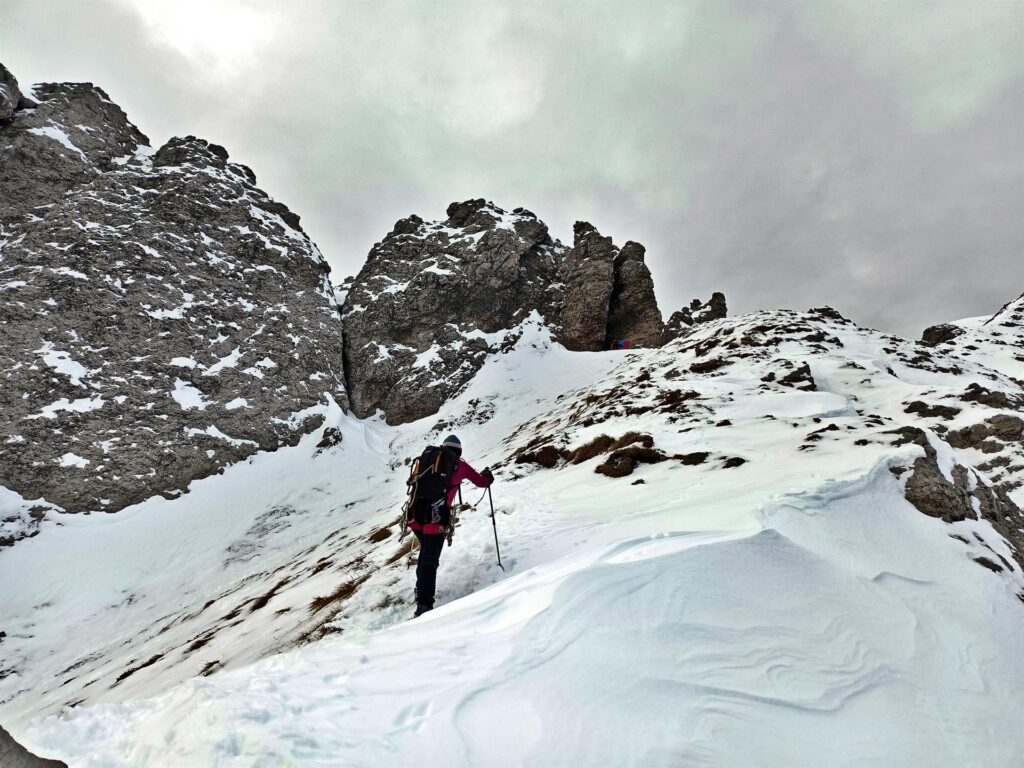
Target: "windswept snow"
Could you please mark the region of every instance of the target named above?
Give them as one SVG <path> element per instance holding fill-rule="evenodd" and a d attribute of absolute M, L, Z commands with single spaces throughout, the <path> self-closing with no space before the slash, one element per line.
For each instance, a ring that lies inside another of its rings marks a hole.
<path fill-rule="evenodd" d="M 446 766 L 893 766 L 978 765 L 1017 768 L 1024 746 L 1019 711 L 1024 684 L 1022 574 L 1016 565 L 996 574 L 973 560 L 980 553 L 1012 554 L 984 519 L 948 524 L 914 510 L 890 468 L 905 467 L 923 454 L 920 446 L 893 441 L 909 400 L 962 392 L 965 376 L 1000 382 L 998 375 L 964 361 L 960 373 L 896 369 L 916 351 L 861 328 L 793 314 L 788 332 L 762 314 L 711 325 L 662 350 L 577 354 L 564 351 L 537 327 L 526 327 L 510 353 L 492 356 L 465 390 L 434 417 L 398 427 L 351 417 L 329 403 L 292 418 L 326 417 L 325 426 L 290 449 L 256 456 L 196 484 L 180 500 L 154 498 L 115 516 L 62 516 L 0 558 L 0 581 L 13 587 L 0 612 L 6 658 L 19 677 L 0 680 L 0 715 L 31 748 L 79 766 L 294 765 L 404 766 L 424 759 Z M 504 572 L 497 566 L 487 498 L 467 485 L 462 498 L 473 504 L 441 558 L 437 610 L 410 622 L 413 573 L 395 521 L 404 493 L 405 459 L 452 430 L 461 437 L 471 464 L 499 466 L 493 494 Z M 604 455 L 549 468 L 513 459 L 531 446 L 576 447 L 604 434 L 619 439 L 631 432 L 646 435 L 665 457 L 614 480 L 594 472 Z M 944 476 L 965 459 L 932 430 Z M 57 565 L 42 578 L 30 566 L 43 560 Z"/>

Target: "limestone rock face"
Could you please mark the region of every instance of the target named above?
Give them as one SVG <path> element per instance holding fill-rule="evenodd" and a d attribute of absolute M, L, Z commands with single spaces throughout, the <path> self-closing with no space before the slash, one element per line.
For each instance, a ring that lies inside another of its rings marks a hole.
<path fill-rule="evenodd" d="M 487 356 L 515 342 L 525 319 L 534 316 L 570 351 L 603 351 L 615 340 L 629 339 L 633 346 L 661 346 L 665 334 L 643 245 L 629 241 L 620 249 L 588 222 L 576 222 L 572 249 L 551 238 L 547 226 L 531 212 L 519 207 L 509 214 L 488 201 L 477 199 L 449 205 L 445 221 L 429 222 L 415 215 L 399 220 L 389 234 L 372 248 L 360 273 L 335 287 L 344 295 L 344 354 L 347 389 L 354 413 L 362 418 L 381 411 L 389 424 L 403 423 L 433 414 L 477 373 Z M 724 311 L 724 297 L 718 293 L 699 317 Z"/>
<path fill-rule="evenodd" d="M 521 324 L 533 313 L 552 325 L 559 314 L 559 266 L 565 248 L 550 237 L 547 227 L 532 213 L 520 207 L 509 213 L 480 198 L 450 205 L 444 222 L 427 222 L 415 215 L 398 221 L 391 232 L 372 249 L 363 268 L 347 287 L 344 305 L 344 359 L 351 409 L 363 418 L 381 410 L 390 424 L 404 423 L 433 414 L 472 378 L 488 354 L 515 340 Z"/>
<path fill-rule="evenodd" d="M 345 406 L 340 319 L 324 260 L 292 212 L 257 188 L 252 170 L 230 162 L 226 149 L 193 137 L 174 138 L 156 152 L 104 92 L 88 84 L 46 84 L 33 89 L 36 105 L 17 109 L 0 132 L 0 284 L 0 483 L 30 499 L 42 498 L 69 511 L 115 511 L 153 495 L 177 496 L 192 482 L 256 452 L 292 444 L 323 421 L 315 412 L 329 395 Z"/>
<path fill-rule="evenodd" d="M 574 229 L 574 246 L 566 255 L 562 265 L 562 278 L 565 285 L 561 340 L 566 348 L 575 351 L 599 351 L 607 348 L 609 308 L 615 281 L 615 259 L 618 253 L 610 237 L 604 237 L 588 222 L 576 222 Z"/>
<path fill-rule="evenodd" d="M 630 240 L 624 245 L 615 259 L 614 284 L 609 310 L 607 336 L 609 341 L 628 338 L 634 347 L 656 347 L 662 345 L 664 334 L 662 316 L 657 304 L 652 276 L 644 260 L 645 248 L 641 245 Z"/>
<path fill-rule="evenodd" d="M 27 215 L 43 216 L 47 210 L 34 211 L 38 207 L 52 205 L 70 190 L 96 180 L 104 173 L 118 168 L 113 160 L 130 156 L 149 141 L 128 119 L 124 112 L 108 98 L 105 92 L 87 83 L 50 83 L 33 88 L 34 100 L 30 105 L 22 98 L 23 107 L 16 110 L 2 130 L 4 152 L 0 159 L 0 234 L 20 222 L 23 226 Z"/>
<path fill-rule="evenodd" d="M 4 66 L 0 63 L 0 123 L 6 122 L 10 119 L 17 108 L 22 97 L 18 84 L 12 73 Z"/>
<path fill-rule="evenodd" d="M 724 319 L 727 315 L 727 306 L 724 294 L 720 292 L 714 292 L 709 300 L 703 303 L 698 299 L 693 299 L 690 305 L 674 312 L 665 325 L 665 342 L 669 341 L 683 334 L 695 325 L 719 319 Z"/>

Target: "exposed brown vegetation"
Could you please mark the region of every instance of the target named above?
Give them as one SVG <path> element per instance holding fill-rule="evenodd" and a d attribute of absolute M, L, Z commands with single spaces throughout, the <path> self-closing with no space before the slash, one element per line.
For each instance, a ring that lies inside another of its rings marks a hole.
<path fill-rule="evenodd" d="M 713 372 L 730 364 L 729 361 L 722 358 L 714 358 L 709 360 L 701 362 L 696 362 L 691 365 L 689 369 L 692 373 L 704 374 Z"/>
<path fill-rule="evenodd" d="M 207 645 L 213 638 L 216 632 L 215 630 L 200 636 L 192 642 L 186 650 L 186 654 L 189 654 Z"/>
<path fill-rule="evenodd" d="M 119 685 L 124 680 L 135 673 L 154 664 L 163 658 L 163 654 L 157 654 L 146 661 L 134 667 L 130 668 L 120 675 L 115 681 L 112 687 Z"/>
<path fill-rule="evenodd" d="M 223 667 L 222 661 L 216 660 L 207 663 L 199 673 L 202 676 L 209 676 Z"/>
<path fill-rule="evenodd" d="M 319 560 L 311 571 L 310 575 L 315 575 L 330 567 L 334 563 L 328 558 L 324 557 Z"/>
<path fill-rule="evenodd" d="M 580 464 L 606 452 L 615 441 L 607 435 L 601 434 L 589 442 L 571 452 L 570 458 L 571 464 Z"/>
<path fill-rule="evenodd" d="M 665 454 L 656 449 L 639 445 L 633 445 L 626 448 L 615 451 L 600 465 L 594 470 L 598 473 L 613 478 L 629 476 L 640 463 L 658 463 L 664 461 L 668 458 Z"/>
<path fill-rule="evenodd" d="M 346 600 L 353 595 L 357 588 L 369 578 L 370 574 L 365 574 L 342 583 L 334 592 L 329 595 L 315 598 L 311 601 L 309 608 L 310 612 L 315 614 L 333 604 Z"/>
<path fill-rule="evenodd" d="M 685 403 L 691 400 L 701 399 L 699 393 L 691 391 L 672 389 L 660 393 L 656 400 L 658 406 L 662 412 L 671 412 L 684 411 L 686 408 Z"/>
<path fill-rule="evenodd" d="M 640 443 L 647 448 L 652 448 L 654 444 L 654 440 L 652 436 L 633 431 L 626 433 L 614 441 L 608 448 L 609 451 L 615 451 L 636 443 Z"/>
<path fill-rule="evenodd" d="M 695 452 L 681 455 L 675 457 L 684 465 L 698 465 L 704 463 L 710 455 L 708 452 Z"/>
<path fill-rule="evenodd" d="M 289 577 L 281 580 L 276 584 L 266 593 L 262 595 L 254 601 L 250 609 L 250 613 L 254 612 L 261 609 L 266 606 L 269 602 L 277 593 L 281 589 L 286 586 L 292 581 Z"/>
<path fill-rule="evenodd" d="M 521 452 L 516 456 L 515 463 L 520 464 L 535 464 L 548 469 L 553 468 L 563 459 L 567 457 L 567 452 L 552 445 L 546 445 L 536 450 L 525 450 Z"/>
<path fill-rule="evenodd" d="M 388 565 L 392 565 L 411 553 L 413 547 L 416 540 L 412 535 L 399 548 L 392 556 L 387 559 L 386 564 Z"/>

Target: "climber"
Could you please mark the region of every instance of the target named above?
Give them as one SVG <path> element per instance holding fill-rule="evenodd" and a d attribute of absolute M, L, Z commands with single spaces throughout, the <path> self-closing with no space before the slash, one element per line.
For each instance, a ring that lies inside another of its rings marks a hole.
<path fill-rule="evenodd" d="M 610 345 L 610 350 L 629 349 L 632 347 L 632 339 L 620 339 L 618 340 L 613 340 Z"/>
<path fill-rule="evenodd" d="M 408 481 L 410 496 L 406 509 L 406 522 L 420 543 L 415 594 L 417 603 L 416 616 L 433 609 L 437 570 L 441 552 L 451 520 L 451 509 L 462 481 L 468 480 L 478 487 L 488 488 L 494 479 L 489 467 L 479 473 L 461 458 L 462 446 L 458 437 L 450 434 L 439 447 L 429 446 L 414 463 Z"/>

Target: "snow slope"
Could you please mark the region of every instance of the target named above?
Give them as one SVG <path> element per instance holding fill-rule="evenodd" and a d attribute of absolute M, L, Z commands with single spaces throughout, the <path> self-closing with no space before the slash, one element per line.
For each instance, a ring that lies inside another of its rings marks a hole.
<path fill-rule="evenodd" d="M 1007 374 L 1024 379 L 1024 294 L 1008 303 L 992 316 L 987 318 L 978 318 L 958 323 L 966 331 L 964 335 L 956 338 L 953 343 L 961 355 L 986 362 Z"/>
<path fill-rule="evenodd" d="M 1024 580 L 1009 545 L 984 518 L 947 523 L 920 513 L 904 497 L 905 472 L 924 451 L 893 436 L 901 426 L 924 427 L 945 474 L 974 455 L 944 443 L 940 435 L 984 420 L 1001 409 L 961 397 L 973 384 L 1017 398 L 1017 381 L 955 351 L 934 353 L 822 312 L 760 313 L 707 324 L 662 349 L 611 353 L 566 353 L 539 324 L 527 324 L 515 350 L 491 358 L 463 394 L 432 418 L 398 427 L 353 419 L 328 402 L 326 427 L 291 449 L 256 456 L 172 501 L 154 499 L 114 516 L 64 516 L 0 556 L 0 580 L 14 587 L 0 608 L 5 669 L 0 684 L 0 719 L 33 750 L 77 766 L 404 766 L 428 753 L 437 765 L 1015 766 L 1024 749 L 1020 712 L 1024 687 Z M 410 622 L 413 573 L 394 522 L 403 493 L 404 459 L 449 430 L 460 434 L 472 464 L 499 466 L 494 494 L 505 573 L 496 566 L 491 521 L 479 510 L 465 514 L 453 547 L 442 554 L 437 610 Z M 650 450 L 626 478 L 596 474 L 608 452 L 584 460 L 575 450 L 604 434 L 616 439 L 632 432 L 648 438 Z M 543 446 L 558 460 L 534 462 Z M 980 555 L 1004 566 L 980 568 Z"/>

